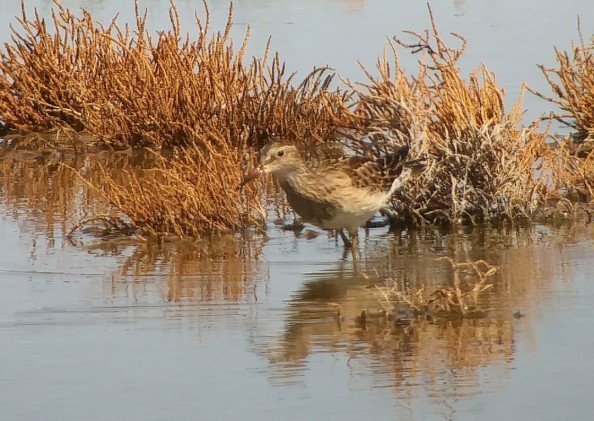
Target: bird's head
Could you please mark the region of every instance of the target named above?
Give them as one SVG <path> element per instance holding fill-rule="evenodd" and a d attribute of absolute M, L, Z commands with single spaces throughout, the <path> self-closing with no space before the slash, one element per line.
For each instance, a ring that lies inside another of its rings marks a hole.
<path fill-rule="evenodd" d="M 298 168 L 303 163 L 297 148 L 294 145 L 285 143 L 274 143 L 264 147 L 261 152 L 260 159 L 260 169 L 265 174 L 272 174 L 276 176 L 282 176 Z"/>
<path fill-rule="evenodd" d="M 264 174 L 271 174 L 277 177 L 282 178 L 299 167 L 303 163 L 298 150 L 293 144 L 279 142 L 275 142 L 262 148 L 260 155 L 260 163 L 257 167 L 248 172 L 240 185 L 240 187 Z"/>

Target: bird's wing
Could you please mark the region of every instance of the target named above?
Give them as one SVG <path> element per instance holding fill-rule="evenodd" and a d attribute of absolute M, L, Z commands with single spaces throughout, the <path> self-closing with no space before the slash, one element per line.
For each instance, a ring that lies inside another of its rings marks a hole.
<path fill-rule="evenodd" d="M 402 174 L 404 163 L 408 154 L 408 147 L 405 146 L 393 153 L 380 158 L 352 157 L 345 160 L 344 165 L 344 170 L 350 177 L 354 186 L 361 188 L 374 188 L 385 191 L 390 190 L 395 179 Z"/>

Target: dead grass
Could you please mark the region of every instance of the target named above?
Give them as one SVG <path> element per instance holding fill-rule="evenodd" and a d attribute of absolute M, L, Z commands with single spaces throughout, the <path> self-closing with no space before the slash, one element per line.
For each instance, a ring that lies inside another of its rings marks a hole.
<path fill-rule="evenodd" d="M 559 193 L 566 200 L 570 200 L 566 205 L 573 210 L 578 206 L 574 202 L 591 204 L 594 200 L 594 63 L 594 37 L 585 39 L 578 23 L 579 42 L 573 42 L 570 51 L 554 49 L 557 62 L 557 67 L 548 68 L 543 65 L 539 66 L 551 89 L 553 97 L 530 89 L 532 93 L 558 107 L 560 111 L 551 113 L 550 118 L 557 121 L 573 130 L 571 135 L 556 141 L 558 146 L 556 150 L 555 165 L 551 165 L 552 170 L 559 185 Z"/>
<path fill-rule="evenodd" d="M 452 35 L 462 45 L 451 49 L 440 36 L 430 11 L 431 28 L 423 33 L 406 32 L 413 42 L 394 37 L 377 63 L 377 76 L 363 67 L 368 81 L 359 84 L 345 79 L 346 89 L 331 89 L 334 74 L 327 67 L 314 70 L 300 83 L 293 85 L 294 75 L 287 75 L 279 56 L 264 46 L 262 58 L 245 58 L 249 29 L 238 47 L 231 41 L 232 8 L 224 29 L 212 32 L 206 3 L 203 18 L 196 16 L 197 36 L 182 35 L 178 12 L 172 2 L 169 29 L 155 35 L 146 30 L 147 15 L 136 8 L 136 24 L 120 26 L 115 19 L 104 27 L 84 10 L 79 17 L 55 0 L 52 21 L 44 21 L 37 12 L 27 17 L 24 6 L 10 43 L 6 43 L 0 53 L 0 130 L 23 131 L 53 129 L 77 141 L 55 143 L 56 149 L 94 142 L 118 149 L 148 146 L 154 155 L 154 168 L 141 170 L 127 166 L 117 174 L 99 164 L 96 168 L 100 178 L 86 179 L 114 209 L 130 219 L 133 227 L 148 235 L 204 235 L 211 232 L 233 230 L 262 221 L 263 210 L 255 184 L 242 195 L 236 189 L 248 159 L 247 147 L 257 149 L 273 135 L 302 144 L 333 144 L 340 127 L 343 143 L 359 154 L 380 154 L 406 142 L 412 146 L 411 157 L 426 160 L 427 168 L 396 195 L 393 203 L 399 223 L 410 225 L 430 223 L 447 225 L 529 220 L 552 199 L 592 201 L 594 181 L 592 160 L 577 161 L 562 148 L 552 150 L 547 144 L 548 129 L 539 132 L 539 121 L 522 128 L 522 96 L 506 111 L 504 93 L 484 64 L 464 78 L 457 65 L 467 43 L 462 36 Z M 415 77 L 407 75 L 398 60 L 398 48 L 422 54 Z M 558 75 L 574 81 L 573 92 L 589 87 L 587 79 L 569 61 Z M 590 50 L 583 43 L 573 59 L 585 66 L 589 61 Z M 567 106 L 576 111 L 587 104 L 573 93 Z M 582 114 L 578 122 L 588 121 Z"/>
<path fill-rule="evenodd" d="M 125 215 L 131 222 L 125 225 L 127 229 L 149 237 L 155 237 L 170 234 L 178 236 L 204 236 L 217 232 L 235 231 L 250 225 L 260 225 L 265 217 L 257 189 L 248 185 L 241 193 L 237 187 L 242 178 L 242 154 L 229 146 L 221 150 L 214 147 L 206 148 L 194 145 L 178 151 L 172 156 L 167 156 L 154 152 L 155 165 L 148 169 L 140 169 L 130 166 L 122 167 L 115 176 L 110 169 L 99 163 L 90 168 L 91 173 L 99 172 L 100 176 L 98 180 L 88 179 L 85 172 L 78 173 L 112 208 Z"/>
<path fill-rule="evenodd" d="M 237 190 L 237 184 L 242 176 L 240 160 L 244 158 L 231 149 L 225 153 L 204 152 L 202 148 L 194 146 L 179 151 L 177 155 L 166 157 L 159 153 L 121 152 L 104 152 L 95 154 L 77 155 L 73 153 L 63 154 L 50 149 L 33 152 L 26 150 L 5 151 L 0 155 L 1 191 L 8 214 L 27 222 L 35 232 L 42 233 L 52 240 L 57 235 L 78 243 L 78 230 L 99 235 L 104 239 L 119 243 L 126 237 L 167 237 L 169 233 L 178 236 L 211 237 L 210 234 L 238 230 L 248 225 L 261 225 L 263 217 L 260 193 L 252 187 L 247 187 L 242 193 Z M 48 140 L 31 135 L 22 141 L 42 144 Z"/>
<path fill-rule="evenodd" d="M 543 65 L 539 66 L 553 93 L 553 97 L 532 90 L 530 91 L 536 95 L 554 104 L 560 108 L 561 112 L 553 112 L 551 117 L 574 130 L 573 138 L 580 143 L 594 141 L 594 36 L 588 40 L 584 39 L 581 29 L 578 23 L 579 42 L 572 42 L 571 51 L 564 51 L 554 48 L 558 67 L 548 68 Z"/>
<path fill-rule="evenodd" d="M 195 17 L 199 35 L 194 39 L 182 34 L 178 13 L 173 2 L 170 9 L 171 27 L 154 37 L 146 29 L 146 12 L 142 15 L 137 4 L 135 26 L 120 26 L 115 19 L 107 26 L 100 24 L 86 11 L 79 17 L 55 0 L 51 23 L 43 20 L 35 9 L 33 18 L 28 17 L 23 6 L 18 28 L 13 28 L 12 40 L 0 53 L 0 119 L 9 129 L 27 131 L 58 127 L 72 131 L 86 130 L 102 143 L 114 146 L 148 146 L 156 148 L 196 143 L 231 144 L 238 146 L 259 145 L 272 134 L 294 139 L 328 140 L 333 134 L 332 111 L 346 94 L 328 90 L 332 77 L 326 68 L 315 70 L 296 87 L 291 84 L 293 75 L 285 75 L 284 63 L 265 46 L 262 58 L 245 59 L 245 50 L 249 37 L 249 27 L 238 49 L 231 40 L 232 8 L 224 30 L 211 34 L 208 8 L 205 3 L 205 18 Z"/>
<path fill-rule="evenodd" d="M 538 132 L 536 123 L 522 129 L 522 96 L 508 112 L 504 106 L 504 95 L 493 74 L 483 65 L 471 73 L 467 81 L 461 73 L 457 63 L 465 48 L 466 40 L 458 34 L 452 36 L 462 44 L 457 48 L 448 47 L 440 35 L 431 14 L 431 29 L 421 34 L 407 31 L 414 43 L 407 43 L 396 37 L 389 43 L 388 50 L 376 64 L 378 76 L 365 69 L 368 83 L 356 83 L 345 81 L 356 93 L 359 99 L 358 108 L 343 113 L 338 122 L 345 130 L 348 146 L 360 152 L 371 149 L 377 154 L 405 143 L 412 146 L 412 157 L 426 159 L 428 168 L 398 195 L 394 204 L 404 222 L 415 224 L 427 222 L 443 224 L 472 223 L 491 221 L 527 219 L 543 203 L 548 192 L 546 180 L 535 171 L 546 151 L 546 133 Z M 422 54 L 417 74 L 413 77 L 406 74 L 398 59 L 398 47 Z"/>
<path fill-rule="evenodd" d="M 561 139 L 555 139 L 546 155 L 542 160 L 542 169 L 548 174 L 553 186 L 549 197 L 561 215 L 565 214 L 566 216 L 576 214 L 581 210 L 587 210 L 594 201 L 594 154 L 589 152 L 585 154 L 576 153 L 576 144 L 572 138 L 566 137 Z M 550 208 L 542 210 L 550 215 L 554 209 Z"/>
<path fill-rule="evenodd" d="M 75 139 L 121 149 L 129 147 L 150 147 L 155 157 L 154 168 L 140 171 L 128 165 L 115 173 L 109 166 L 95 165 L 100 177 L 83 178 L 100 193 L 115 211 L 126 216 L 132 223 L 124 223 L 112 214 L 96 215 L 102 221 L 152 236 L 170 233 L 177 235 L 205 235 L 212 232 L 233 230 L 260 221 L 263 213 L 255 191 L 248 189 L 244 195 L 236 190 L 245 167 L 244 154 L 248 145 L 258 148 L 272 135 L 309 143 L 324 142 L 334 136 L 334 116 L 341 113 L 337 105 L 349 100 L 349 93 L 329 90 L 333 77 L 328 68 L 315 69 L 297 86 L 292 85 L 293 75 L 287 75 L 278 55 L 265 46 L 262 58 L 245 59 L 245 50 L 249 37 L 249 28 L 238 49 L 231 40 L 232 8 L 224 29 L 211 35 L 209 11 L 205 3 L 205 18 L 195 17 L 199 33 L 195 39 L 182 35 L 178 13 L 173 2 L 170 9 L 171 28 L 153 37 L 146 29 L 146 11 L 143 15 L 136 4 L 136 23 L 131 27 L 118 25 L 115 19 L 107 26 L 100 25 L 86 10 L 79 17 L 55 0 L 51 23 L 43 20 L 36 11 L 31 19 L 23 7 L 18 29 L 13 29 L 12 41 L 0 53 L 0 119 L 13 131 L 56 130 Z M 173 146 L 184 146 L 182 150 L 166 152 Z M 64 142 L 55 142 L 56 149 L 63 148 Z M 82 130 L 91 136 L 79 136 Z"/>

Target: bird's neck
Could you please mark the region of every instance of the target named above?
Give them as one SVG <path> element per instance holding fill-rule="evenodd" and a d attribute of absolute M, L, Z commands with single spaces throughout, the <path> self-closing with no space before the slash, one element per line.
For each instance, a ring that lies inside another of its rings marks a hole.
<path fill-rule="evenodd" d="M 274 175 L 281 184 L 290 183 L 293 178 L 298 177 L 306 173 L 307 169 L 302 165 L 290 165 L 292 166 L 287 166 L 280 169 L 275 172 Z"/>

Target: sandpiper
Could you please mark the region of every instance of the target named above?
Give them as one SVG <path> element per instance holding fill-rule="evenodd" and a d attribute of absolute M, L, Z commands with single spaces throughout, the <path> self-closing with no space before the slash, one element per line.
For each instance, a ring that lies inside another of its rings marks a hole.
<path fill-rule="evenodd" d="M 242 185 L 263 174 L 272 174 L 286 193 L 288 202 L 295 212 L 305 221 L 326 229 L 338 230 L 346 248 L 356 247 L 357 230 L 362 225 L 384 206 L 391 195 L 401 187 L 411 173 L 405 165 L 409 150 L 407 146 L 400 147 L 397 151 L 380 158 L 357 156 L 316 160 L 304 160 L 295 145 L 281 142 L 276 142 L 262 148 L 260 159 L 260 166 L 246 175 Z M 352 240 L 345 235 L 344 228 L 348 231 Z"/>

